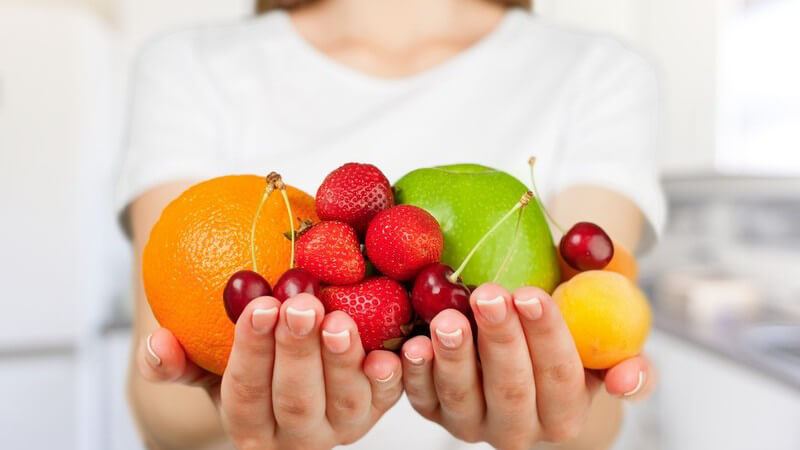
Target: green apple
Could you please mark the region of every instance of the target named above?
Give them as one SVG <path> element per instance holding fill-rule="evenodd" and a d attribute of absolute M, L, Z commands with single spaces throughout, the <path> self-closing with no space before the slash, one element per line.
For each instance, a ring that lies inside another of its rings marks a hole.
<path fill-rule="evenodd" d="M 456 269 L 474 246 L 520 199 L 528 189 L 522 182 L 507 173 L 477 164 L 459 164 L 413 170 L 394 184 L 396 203 L 417 205 L 431 213 L 440 224 L 444 237 L 444 250 L 441 261 Z M 470 260 L 460 276 L 467 285 L 476 285 L 493 280 L 511 290 L 524 286 L 537 286 L 549 292 L 553 291 L 560 279 L 557 256 L 548 224 L 537 202 L 533 200 L 525 207 L 516 240 L 515 231 L 519 215 L 515 214 L 508 218 L 487 239 Z M 509 251 L 513 251 L 511 257 L 496 280 L 494 280 Z"/>

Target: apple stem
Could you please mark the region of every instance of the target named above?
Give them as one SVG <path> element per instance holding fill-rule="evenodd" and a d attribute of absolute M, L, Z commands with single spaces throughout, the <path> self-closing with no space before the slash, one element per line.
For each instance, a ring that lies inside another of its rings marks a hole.
<path fill-rule="evenodd" d="M 277 173 L 273 172 L 266 176 L 266 186 L 252 222 L 250 240 L 252 264 L 253 264 L 253 271 L 258 273 L 256 253 L 255 250 L 255 233 L 258 219 L 262 210 L 264 204 L 275 188 L 275 176 L 279 176 Z"/>
<path fill-rule="evenodd" d="M 459 277 L 472 257 L 486 240 L 504 221 L 518 210 L 528 204 L 533 196 L 532 192 L 527 191 L 515 205 L 512 209 L 508 211 L 505 215 L 492 226 L 475 245 L 467 255 L 464 260 L 455 272 L 452 273 L 448 278 L 452 283 L 456 283 Z"/>
<path fill-rule="evenodd" d="M 516 223 L 512 243 L 504 259 L 493 280 L 496 283 L 504 271 L 514 252 L 516 248 L 519 238 L 520 233 L 519 232 L 522 219 L 525 208 L 525 206 L 522 206 L 519 211 L 518 217 Z"/>
<path fill-rule="evenodd" d="M 562 234 L 566 234 L 565 230 L 550 214 L 548 210 L 543 203 L 536 184 L 534 174 L 534 167 L 536 158 L 532 156 L 529 159 L 530 173 L 531 183 L 535 194 L 536 202 L 544 212 L 547 218 Z"/>
<path fill-rule="evenodd" d="M 293 218 L 293 214 L 287 192 L 286 191 L 286 186 L 279 174 L 274 184 L 276 188 L 280 190 L 282 196 L 287 210 L 289 220 L 291 245 L 290 268 L 294 268 L 295 262 L 295 230 Z"/>

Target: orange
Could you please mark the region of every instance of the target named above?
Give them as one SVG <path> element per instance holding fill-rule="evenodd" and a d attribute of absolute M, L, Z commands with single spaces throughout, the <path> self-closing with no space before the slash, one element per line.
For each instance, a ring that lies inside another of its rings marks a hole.
<path fill-rule="evenodd" d="M 222 293 L 228 278 L 239 270 L 252 269 L 250 234 L 255 214 L 266 187 L 266 178 L 252 175 L 239 175 L 214 178 L 191 187 L 166 207 L 151 232 L 143 254 L 142 274 L 147 299 L 158 322 L 173 333 L 182 345 L 189 358 L 205 369 L 218 374 L 224 371 L 232 344 L 234 327 L 225 312 Z M 255 236 L 255 250 L 259 273 L 273 286 L 282 273 L 290 267 L 291 242 L 282 233 L 289 231 L 289 217 L 280 192 L 276 190 L 268 197 L 259 216 Z M 318 221 L 312 196 L 288 186 L 287 191 L 293 211 L 295 229 L 299 226 L 299 219 Z"/>
<path fill-rule="evenodd" d="M 584 367 L 591 369 L 606 369 L 640 353 L 650 330 L 652 320 L 650 306 L 643 292 L 628 278 L 615 272 L 605 271 L 585 271 L 559 286 L 552 295 L 557 304 L 574 340 Z"/>
<path fill-rule="evenodd" d="M 636 282 L 638 275 L 638 269 L 636 261 L 630 252 L 620 243 L 614 241 L 614 254 L 611 260 L 603 270 L 619 273 L 625 276 L 632 281 Z M 559 252 L 557 251 L 562 280 L 564 282 L 569 280 L 580 272 L 574 269 L 564 261 Z"/>

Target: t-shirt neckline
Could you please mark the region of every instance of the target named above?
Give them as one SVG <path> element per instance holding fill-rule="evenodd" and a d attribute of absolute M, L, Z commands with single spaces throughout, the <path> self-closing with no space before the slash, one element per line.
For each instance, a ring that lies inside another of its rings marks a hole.
<path fill-rule="evenodd" d="M 307 41 L 295 28 L 288 13 L 284 10 L 275 11 L 280 23 L 298 51 L 301 57 L 332 75 L 357 84 L 386 89 L 399 88 L 415 85 L 429 79 L 436 77 L 470 61 L 478 59 L 480 55 L 490 53 L 493 47 L 502 41 L 502 37 L 509 33 L 519 21 L 522 15 L 527 13 L 517 8 L 509 8 L 501 20 L 492 30 L 468 47 L 434 66 L 412 75 L 394 78 L 387 78 L 369 74 L 349 66 L 330 57 Z"/>

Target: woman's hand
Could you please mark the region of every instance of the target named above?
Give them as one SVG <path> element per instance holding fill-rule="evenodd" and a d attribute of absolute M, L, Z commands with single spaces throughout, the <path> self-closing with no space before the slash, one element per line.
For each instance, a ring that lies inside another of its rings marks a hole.
<path fill-rule="evenodd" d="M 412 406 L 425 417 L 442 425 L 456 437 L 469 442 L 485 441 L 501 449 L 529 448 L 534 443 L 542 440 L 560 442 L 571 440 L 579 435 L 595 392 L 603 382 L 611 395 L 629 398 L 639 398 L 647 394 L 654 385 L 655 374 L 645 357 L 637 357 L 623 362 L 602 374 L 584 369 L 567 326 L 551 297 L 539 288 L 520 288 L 512 294 L 498 284 L 486 283 L 471 294 L 470 302 L 479 329 L 476 353 L 469 319 L 455 310 L 444 310 L 431 321 L 431 339 L 421 336 L 409 340 L 403 347 L 404 386 Z"/>
<path fill-rule="evenodd" d="M 235 327 L 235 338 L 228 365 L 222 378 L 209 373 L 190 362 L 175 337 L 166 328 L 157 330 L 141 344 L 137 354 L 138 366 L 144 377 L 152 381 L 176 382 L 205 387 L 217 406 L 226 431 L 237 448 L 248 449 L 279 448 L 329 448 L 335 445 L 353 442 L 365 434 L 398 399 L 402 393 L 401 362 L 395 354 L 384 351 L 375 351 L 365 356 L 355 323 L 347 314 L 337 311 L 325 316 L 322 304 L 312 295 L 301 294 L 281 304 L 272 297 L 263 297 L 253 300 L 242 313 Z"/>

